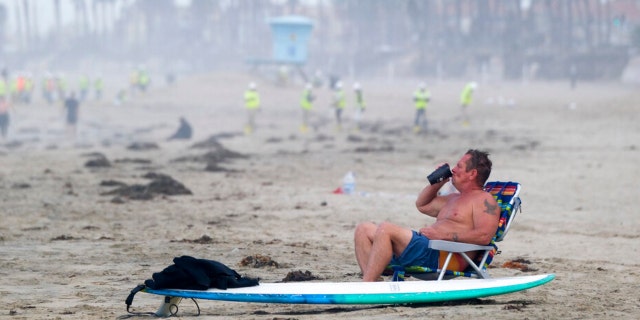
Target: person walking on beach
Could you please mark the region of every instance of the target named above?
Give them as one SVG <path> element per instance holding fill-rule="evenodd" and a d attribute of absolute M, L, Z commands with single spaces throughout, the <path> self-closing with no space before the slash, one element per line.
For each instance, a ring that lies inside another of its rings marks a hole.
<path fill-rule="evenodd" d="M 0 97 L 4 97 L 7 98 L 9 93 L 9 89 L 6 81 L 4 78 L 0 78 Z"/>
<path fill-rule="evenodd" d="M 360 130 L 360 125 L 361 119 L 366 107 L 366 105 L 364 101 L 362 88 L 358 82 L 356 82 L 353 87 L 355 95 L 356 111 L 354 118 L 356 123 L 355 130 L 358 131 Z"/>
<path fill-rule="evenodd" d="M 414 121 L 414 132 L 417 133 L 426 128 L 427 121 L 426 118 L 426 109 L 427 105 L 430 100 L 430 92 L 426 90 L 426 86 L 423 82 L 418 86 L 418 90 L 414 92 L 413 99 L 416 111 Z"/>
<path fill-rule="evenodd" d="M 77 133 L 77 129 L 76 129 L 78 117 L 79 107 L 79 102 L 76 97 L 73 90 L 64 102 L 64 107 L 66 111 L 66 124 L 68 133 L 75 138 Z"/>
<path fill-rule="evenodd" d="M 260 107 L 260 97 L 257 91 L 256 84 L 251 82 L 248 87 L 244 95 L 245 107 L 247 110 L 247 117 L 248 115 L 247 123 L 244 128 L 245 134 L 251 134 L 255 129 L 255 115 Z"/>
<path fill-rule="evenodd" d="M 303 133 L 307 132 L 309 127 L 309 115 L 313 107 L 312 102 L 316 99 L 312 92 L 312 83 L 307 83 L 303 92 L 302 97 L 300 103 L 302 110 L 302 124 L 300 127 L 300 131 Z"/>
<path fill-rule="evenodd" d="M 472 101 L 473 94 L 477 87 L 477 82 L 469 82 L 464 87 L 460 97 L 462 113 L 463 125 L 468 126 L 469 125 L 468 108 Z"/>
<path fill-rule="evenodd" d="M 0 95 L 0 131 L 2 140 L 5 140 L 7 136 L 8 132 L 8 128 L 10 123 L 9 112 L 9 104 L 8 100 L 5 95 Z"/>
<path fill-rule="evenodd" d="M 81 75 L 78 82 L 79 92 L 79 101 L 83 101 L 88 98 L 89 91 L 90 87 L 90 81 L 89 77 L 85 74 Z"/>
<path fill-rule="evenodd" d="M 335 88 L 333 98 L 332 105 L 335 109 L 335 114 L 337 126 L 337 130 L 340 131 L 342 128 L 342 114 L 346 105 L 345 94 L 342 87 L 342 83 L 343 82 L 339 81 L 335 84 Z"/>
<path fill-rule="evenodd" d="M 101 100 L 102 96 L 103 89 L 104 87 L 104 83 L 101 75 L 98 75 L 94 82 L 95 98 L 97 101 Z"/>
<path fill-rule="evenodd" d="M 358 225 L 354 233 L 355 255 L 365 281 L 377 281 L 387 265 L 391 263 L 404 266 L 425 266 L 435 270 L 443 265 L 447 253 L 428 248 L 430 240 L 444 240 L 482 245 L 488 245 L 495 234 L 499 222 L 500 210 L 494 198 L 487 192 L 482 189 L 490 174 L 492 164 L 486 152 L 471 149 L 466 152 L 452 169 L 452 177 L 426 186 L 419 194 L 415 204 L 420 213 L 436 218 L 436 222 L 417 231 L 387 222 L 376 224 L 372 222 L 365 222 Z M 452 270 L 463 270 L 469 265 L 462 257 L 456 254 L 450 265 Z M 449 179 L 459 192 L 441 196 L 436 193 Z M 473 260 L 477 253 L 471 252 L 469 256 Z"/>

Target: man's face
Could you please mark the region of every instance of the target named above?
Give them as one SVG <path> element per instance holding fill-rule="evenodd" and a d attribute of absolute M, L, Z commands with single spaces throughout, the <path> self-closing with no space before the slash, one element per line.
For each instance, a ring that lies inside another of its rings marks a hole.
<path fill-rule="evenodd" d="M 454 186 L 459 182 L 463 180 L 463 179 L 470 174 L 466 171 L 467 163 L 472 155 L 465 154 L 457 163 L 451 170 L 452 172 L 452 176 L 451 181 Z"/>

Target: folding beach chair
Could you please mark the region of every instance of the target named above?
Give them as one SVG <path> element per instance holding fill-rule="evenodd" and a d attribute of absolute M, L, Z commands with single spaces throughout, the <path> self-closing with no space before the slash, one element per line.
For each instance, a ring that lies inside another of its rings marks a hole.
<path fill-rule="evenodd" d="M 434 270 L 430 268 L 421 266 L 412 266 L 406 267 L 394 265 L 389 265 L 385 270 L 385 274 L 389 275 L 393 272 L 393 281 L 403 281 L 406 275 L 410 275 L 420 279 L 430 280 L 434 278 L 434 274 L 437 274 L 437 280 L 448 278 L 463 276 L 468 277 L 477 277 L 485 279 L 490 278 L 486 270 L 496 254 L 500 254 L 496 243 L 503 240 L 515 218 L 516 214 L 520 209 L 521 202 L 519 195 L 521 188 L 520 184 L 516 182 L 504 182 L 496 181 L 485 184 L 485 190 L 491 193 L 496 200 L 501 209 L 499 224 L 495 235 L 490 243 L 485 246 L 441 240 L 431 240 L 429 244 L 429 248 L 442 251 L 449 252 L 441 269 Z M 446 270 L 452 258 L 456 253 L 461 255 L 469 264 L 468 268 L 462 271 Z M 483 253 L 478 255 L 475 261 L 469 258 L 466 252 L 479 251 Z"/>

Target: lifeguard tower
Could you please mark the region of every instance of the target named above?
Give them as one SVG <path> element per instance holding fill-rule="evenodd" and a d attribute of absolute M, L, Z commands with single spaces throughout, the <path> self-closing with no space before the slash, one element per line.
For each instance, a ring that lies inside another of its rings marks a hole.
<path fill-rule="evenodd" d="M 297 65 L 301 65 L 305 64 L 308 56 L 308 51 L 307 46 L 313 25 L 311 20 L 302 16 L 284 16 L 271 19 L 269 23 L 271 27 L 273 38 L 273 48 L 272 55 L 274 60 L 278 63 L 285 63 Z"/>
<path fill-rule="evenodd" d="M 256 66 L 264 64 L 274 64 L 284 66 L 294 66 L 306 82 L 307 78 L 302 68 L 307 61 L 308 57 L 308 44 L 313 26 L 313 21 L 303 16 L 290 15 L 292 16 L 284 16 L 273 18 L 268 20 L 272 33 L 272 57 L 268 59 L 253 58 L 248 60 L 249 64 Z"/>

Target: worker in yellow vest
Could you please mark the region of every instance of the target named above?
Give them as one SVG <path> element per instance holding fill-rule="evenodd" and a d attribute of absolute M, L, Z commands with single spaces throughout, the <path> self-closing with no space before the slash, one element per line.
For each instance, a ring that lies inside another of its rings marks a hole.
<path fill-rule="evenodd" d="M 344 109 L 346 105 L 346 100 L 344 92 L 342 88 L 342 82 L 338 81 L 335 85 L 335 90 L 333 98 L 332 105 L 335 109 L 335 113 L 337 124 L 337 129 L 339 132 L 342 128 L 342 121 L 341 117 Z"/>
<path fill-rule="evenodd" d="M 247 123 L 245 126 L 245 134 L 251 134 L 255 129 L 255 115 L 260 107 L 260 97 L 257 91 L 256 84 L 251 82 L 248 87 L 244 94 L 245 108 L 247 109 L 248 119 Z"/>
<path fill-rule="evenodd" d="M 129 77 L 129 90 L 131 95 L 133 96 L 138 89 L 139 91 L 139 84 L 140 72 L 139 68 L 133 70 L 132 71 Z"/>
<path fill-rule="evenodd" d="M 84 75 L 81 75 L 78 83 L 79 87 L 79 101 L 83 101 L 87 98 L 89 90 L 90 85 L 90 81 L 88 77 L 89 76 L 82 74 Z"/>
<path fill-rule="evenodd" d="M 472 101 L 473 94 L 477 87 L 477 82 L 468 82 L 463 89 L 460 97 L 462 113 L 463 125 L 468 127 L 469 123 L 468 111 L 467 110 Z"/>
<path fill-rule="evenodd" d="M 43 81 L 43 96 L 50 106 L 56 100 L 57 92 L 57 83 L 53 75 L 49 73 L 47 73 Z"/>
<path fill-rule="evenodd" d="M 1 78 L 0 79 L 0 97 L 7 97 L 7 85 L 5 80 Z"/>
<path fill-rule="evenodd" d="M 57 101 L 58 99 L 62 101 L 66 100 L 66 96 L 67 84 L 63 73 L 60 73 L 60 74 L 56 76 L 55 81 L 57 92 Z"/>
<path fill-rule="evenodd" d="M 104 85 L 103 83 L 102 76 L 100 75 L 98 75 L 94 82 L 95 97 L 97 101 L 101 100 Z"/>
<path fill-rule="evenodd" d="M 145 92 L 148 88 L 151 80 L 149 75 L 145 68 L 141 68 L 139 72 L 139 76 L 138 83 L 141 92 Z"/>
<path fill-rule="evenodd" d="M 416 111 L 415 113 L 414 126 L 414 132 L 417 133 L 426 128 L 427 123 L 426 114 L 426 109 L 427 105 L 430 100 L 430 92 L 426 89 L 426 85 L 423 83 L 421 83 L 416 91 L 414 92 L 413 99 Z"/>
<path fill-rule="evenodd" d="M 8 96 L 4 94 L 0 91 L 0 141 L 4 141 L 6 139 L 10 122 L 9 113 L 9 105 Z M 3 90 L 2 88 L 4 81 L 3 79 L 0 79 L 0 90 Z"/>
<path fill-rule="evenodd" d="M 361 119 L 366 107 L 366 105 L 364 101 L 363 92 L 361 86 L 357 81 L 353 86 L 355 95 L 355 102 L 356 110 L 355 114 L 354 119 L 356 123 L 355 130 L 358 131 L 360 130 L 360 125 Z"/>
<path fill-rule="evenodd" d="M 25 87 L 22 98 L 23 100 L 26 104 L 30 104 L 31 103 L 32 95 L 34 88 L 33 80 L 32 77 L 31 73 L 26 73 L 25 76 Z"/>
<path fill-rule="evenodd" d="M 300 102 L 303 114 L 302 124 L 300 127 L 300 131 L 303 133 L 307 132 L 309 127 L 309 115 L 313 107 L 312 102 L 316 99 L 312 92 L 312 83 L 307 83 Z"/>
<path fill-rule="evenodd" d="M 10 81 L 10 85 L 9 89 L 10 95 L 10 101 L 16 103 L 16 104 L 20 102 L 19 97 L 20 93 L 19 89 L 20 90 L 23 88 L 24 84 L 23 77 L 19 76 Z"/>

